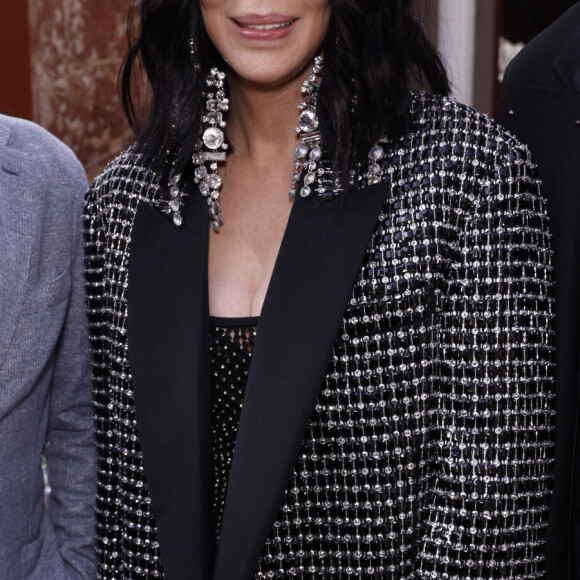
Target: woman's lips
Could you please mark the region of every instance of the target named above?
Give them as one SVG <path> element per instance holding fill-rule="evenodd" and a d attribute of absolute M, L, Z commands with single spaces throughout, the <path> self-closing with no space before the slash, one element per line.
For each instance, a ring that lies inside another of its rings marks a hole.
<path fill-rule="evenodd" d="M 244 39 L 262 41 L 279 40 L 289 35 L 296 20 L 296 18 L 272 14 L 274 15 L 247 15 L 242 17 L 231 19 L 237 31 Z"/>
<path fill-rule="evenodd" d="M 260 30 L 272 30 L 285 28 L 291 25 L 293 21 L 287 21 L 289 22 L 271 24 L 257 25 L 239 25 L 245 28 Z"/>

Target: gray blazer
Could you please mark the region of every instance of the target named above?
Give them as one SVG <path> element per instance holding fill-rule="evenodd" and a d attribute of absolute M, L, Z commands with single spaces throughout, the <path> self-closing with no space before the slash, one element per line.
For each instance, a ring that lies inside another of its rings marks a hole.
<path fill-rule="evenodd" d="M 84 171 L 72 152 L 55 138 L 34 124 L 0 115 L 0 578 L 4 580 L 33 579 L 89 579 L 95 577 L 93 547 L 93 517 L 95 466 L 89 360 L 83 285 L 83 264 L 80 215 L 86 183 Z M 52 491 L 46 507 L 41 460 L 43 453 L 47 460 L 49 481 Z"/>

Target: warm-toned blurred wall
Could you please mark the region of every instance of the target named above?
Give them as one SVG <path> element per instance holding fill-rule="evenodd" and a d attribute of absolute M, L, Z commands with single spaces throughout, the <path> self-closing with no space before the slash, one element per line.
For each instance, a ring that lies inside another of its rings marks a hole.
<path fill-rule="evenodd" d="M 117 74 L 127 47 L 125 28 L 129 0 L 0 0 L 0 111 L 12 115 L 32 119 L 56 135 L 71 147 L 84 165 L 91 179 L 131 140 L 131 133 L 121 112 L 117 88 Z"/>
<path fill-rule="evenodd" d="M 0 112 L 30 119 L 32 115 L 32 107 L 29 40 L 28 2 L 21 0 L 0 0 Z"/>
<path fill-rule="evenodd" d="M 129 0 L 29 0 L 30 38 L 33 108 L 33 119 L 67 143 L 75 152 L 85 167 L 90 178 L 94 177 L 114 155 L 124 148 L 130 139 L 130 132 L 121 112 L 117 88 L 117 74 L 127 46 L 125 23 Z"/>

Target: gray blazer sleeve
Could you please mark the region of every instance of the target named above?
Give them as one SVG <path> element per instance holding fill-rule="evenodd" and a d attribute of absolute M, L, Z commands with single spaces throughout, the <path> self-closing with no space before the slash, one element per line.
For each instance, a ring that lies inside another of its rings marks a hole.
<path fill-rule="evenodd" d="M 71 291 L 65 323 L 57 349 L 50 399 L 50 411 L 45 451 L 51 488 L 48 509 L 69 579 L 90 579 L 95 577 L 94 534 L 95 465 L 90 368 L 90 351 L 88 341 L 84 284 L 84 261 L 82 235 L 82 211 L 86 180 L 84 172 L 78 161 L 74 160 L 74 171 L 64 178 L 62 186 L 78 192 L 74 204 L 74 213 L 71 260 Z"/>

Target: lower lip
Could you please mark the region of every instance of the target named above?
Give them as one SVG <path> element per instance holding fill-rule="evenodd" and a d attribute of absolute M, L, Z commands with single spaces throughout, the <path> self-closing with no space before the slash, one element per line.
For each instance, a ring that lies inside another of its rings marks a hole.
<path fill-rule="evenodd" d="M 280 40 L 290 35 L 295 25 L 296 21 L 292 21 L 290 25 L 283 28 L 278 28 L 263 30 L 265 29 L 260 30 L 242 26 L 235 21 L 232 21 L 237 32 L 242 38 L 253 41 L 263 42 Z"/>

